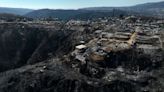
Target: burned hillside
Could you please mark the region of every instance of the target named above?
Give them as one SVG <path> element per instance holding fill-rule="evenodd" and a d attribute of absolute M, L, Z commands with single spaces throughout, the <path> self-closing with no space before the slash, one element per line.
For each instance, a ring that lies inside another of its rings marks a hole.
<path fill-rule="evenodd" d="M 88 91 L 98 92 L 163 92 L 164 88 L 164 77 L 163 79 L 164 71 L 163 69 L 164 65 L 164 53 L 163 49 L 164 35 L 164 28 L 163 30 L 164 21 L 160 19 L 145 18 L 141 17 L 130 16 L 123 18 L 100 18 L 86 21 L 72 20 L 66 22 L 60 21 L 38 21 L 14 23 L 1 23 L 0 26 L 0 74 L 0 92 L 90 92 Z"/>
<path fill-rule="evenodd" d="M 84 34 L 87 40 L 87 34 L 86 36 L 85 32 L 79 32 L 75 30 L 67 29 L 51 28 L 45 28 L 49 25 L 42 25 L 16 23 L 2 23 L 4 24 L 0 24 L 0 49 L 0 67 L 1 65 L 0 71 L 3 71 L 15 68 L 28 64 L 32 64 L 43 61 L 53 56 L 57 56 L 59 57 L 65 54 L 67 54 L 72 50 L 73 50 L 75 45 L 76 45 L 78 40 L 80 40 L 80 36 Z M 36 26 L 34 27 L 33 25 L 34 25 Z"/>

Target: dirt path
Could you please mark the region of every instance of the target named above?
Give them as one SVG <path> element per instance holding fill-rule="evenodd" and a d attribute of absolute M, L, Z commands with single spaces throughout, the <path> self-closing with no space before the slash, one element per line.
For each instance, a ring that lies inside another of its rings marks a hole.
<path fill-rule="evenodd" d="M 136 41 L 136 39 L 137 35 L 140 30 L 140 28 L 138 27 L 136 27 L 135 31 L 131 36 L 129 40 L 126 42 L 130 45 L 133 45 Z"/>

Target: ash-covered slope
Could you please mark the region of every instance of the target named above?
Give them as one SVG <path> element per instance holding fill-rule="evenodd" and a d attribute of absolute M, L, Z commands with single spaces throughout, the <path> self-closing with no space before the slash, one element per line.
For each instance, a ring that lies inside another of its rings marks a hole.
<path fill-rule="evenodd" d="M 74 30 L 64 29 L 63 30 L 57 29 L 53 28 L 55 29 L 44 28 L 43 24 L 41 27 L 33 27 L 29 25 L 18 23 L 3 23 L 1 24 L 0 25 L 0 71 L 3 71 L 11 69 L 22 66 L 23 65 L 30 64 L 46 60 L 46 59 L 51 57 L 52 56 L 60 56 L 66 54 L 72 50 L 77 42 L 76 41 L 81 38 L 79 37 L 84 34 L 82 33 L 84 32 L 78 32 L 78 30 Z M 45 25 L 46 28 L 49 25 Z M 38 25 L 36 24 L 31 24 L 34 25 Z"/>
<path fill-rule="evenodd" d="M 90 92 L 91 90 L 94 92 L 104 92 L 108 91 L 117 92 L 136 92 L 136 90 L 140 91 L 141 90 L 137 88 L 140 87 L 135 85 L 138 84 L 130 81 L 127 81 L 122 78 L 123 79 L 118 78 L 112 79 L 111 82 L 106 81 L 101 78 L 97 79 L 98 78 L 89 77 L 85 75 L 74 70 L 67 65 L 58 60 L 53 59 L 49 61 L 46 61 L 46 63 L 38 63 L 35 65 L 23 67 L 12 71 L 4 72 L 6 73 L 1 73 L 0 78 L 0 91 L 3 92 Z M 103 77 L 104 73 L 103 73 L 99 75 L 102 75 Z M 95 69 L 98 70 L 99 70 L 99 68 Z M 113 76 L 110 77 L 114 77 L 114 74 Z M 147 80 L 151 80 L 151 77 L 150 79 Z"/>
<path fill-rule="evenodd" d="M 90 22 L 88 21 L 81 21 L 71 20 L 66 23 L 61 22 L 57 21 L 57 22 L 40 21 L 41 23 L 2 23 L 0 27 L 1 31 L 0 52 L 1 52 L 0 57 L 2 60 L 0 65 L 3 67 L 0 74 L 0 92 L 91 92 L 89 91 L 98 92 L 163 92 L 164 88 L 164 69 L 164 56 L 163 58 L 164 53 L 163 48 L 164 39 L 163 22 L 150 18 L 138 18 L 131 16 L 124 19 L 115 18 L 99 19 Z M 8 28 L 5 31 L 4 28 Z"/>

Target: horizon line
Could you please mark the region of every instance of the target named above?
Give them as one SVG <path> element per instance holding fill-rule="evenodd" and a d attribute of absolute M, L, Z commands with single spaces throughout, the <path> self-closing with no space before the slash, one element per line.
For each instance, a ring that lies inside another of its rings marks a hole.
<path fill-rule="evenodd" d="M 153 3 L 157 3 L 164 2 L 164 1 L 157 2 L 155 1 L 153 2 L 142 3 L 131 5 L 117 6 L 94 6 L 88 7 L 90 6 L 86 7 L 72 8 L 51 8 L 45 7 L 41 8 L 37 8 L 23 7 L 12 7 L 8 6 L 10 7 L 6 6 L 0 6 L 0 8 L 10 8 L 19 9 L 23 9 L 36 10 L 45 9 L 58 10 L 76 10 L 88 8 L 94 8 L 101 7 L 105 8 L 109 7 L 113 8 L 126 7 L 130 7 L 139 5 L 143 4 L 147 4 L 151 3 L 149 4 Z"/>

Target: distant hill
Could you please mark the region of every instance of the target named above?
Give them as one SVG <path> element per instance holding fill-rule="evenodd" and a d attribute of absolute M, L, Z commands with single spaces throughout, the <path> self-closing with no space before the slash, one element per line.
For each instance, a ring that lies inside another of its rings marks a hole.
<path fill-rule="evenodd" d="M 80 19 L 85 20 L 94 18 L 107 17 L 113 16 L 113 12 L 114 11 L 96 11 L 80 10 L 60 10 L 46 9 L 43 9 L 39 10 L 33 11 L 25 15 L 26 17 L 37 18 L 46 18 L 50 17 L 57 18 L 64 20 L 75 19 Z M 115 14 L 114 14 L 115 16 L 119 16 L 121 14 L 127 15 L 129 14 L 125 11 L 119 10 L 115 10 Z"/>
<path fill-rule="evenodd" d="M 160 16 L 164 16 L 164 1 L 162 2 L 158 2 L 154 3 L 156 2 L 150 3 L 140 4 L 138 5 L 126 7 L 93 7 L 83 8 L 79 10 L 87 10 L 102 11 L 106 11 L 116 9 L 122 10 L 126 11 L 131 12 L 131 11 L 140 13 L 141 15 L 145 15 L 156 16 L 156 15 Z"/>
<path fill-rule="evenodd" d="M 163 9 L 164 7 L 164 1 L 160 2 L 153 3 L 155 2 L 151 3 L 140 4 L 135 6 L 131 6 L 130 8 L 135 9 L 146 9 L 147 10 L 152 9 L 156 9 L 154 8 L 159 9 Z"/>
<path fill-rule="evenodd" d="M 101 11 L 104 10 L 102 11 L 117 9 L 121 9 L 126 10 L 124 9 L 135 10 L 141 10 L 145 9 L 143 10 L 157 9 L 164 9 L 164 0 L 163 2 L 151 3 L 139 4 L 134 6 L 124 7 L 92 7 L 82 8 L 79 10 L 97 10 Z"/>
<path fill-rule="evenodd" d="M 36 10 L 26 14 L 25 16 L 33 18 L 45 18 L 50 17 L 57 18 L 65 20 L 72 19 L 86 19 L 102 17 L 116 16 L 123 15 L 139 15 L 150 16 L 154 16 L 163 17 L 164 15 L 164 2 L 159 2 L 157 3 L 152 3 L 140 4 L 135 6 L 123 7 L 94 7 L 84 8 L 76 10 L 60 10 L 46 9 Z"/>
<path fill-rule="evenodd" d="M 151 3 L 142 4 L 134 6 L 132 6 L 124 9 L 131 10 L 145 14 L 147 14 L 155 16 L 164 16 L 164 0 L 163 2 Z"/>
<path fill-rule="evenodd" d="M 72 10 L 58 10 L 46 9 L 43 9 L 39 10 L 33 11 L 25 15 L 25 16 L 35 18 L 41 18 L 52 17 L 64 19 L 68 19 L 69 17 L 83 13 L 83 9 L 82 11 Z"/>
<path fill-rule="evenodd" d="M 33 19 L 29 18 L 23 16 L 11 14 L 4 13 L 0 13 L 0 20 L 6 21 L 6 22 L 19 21 L 24 21 L 31 20 Z"/>
<path fill-rule="evenodd" d="M 27 9 L 21 8 L 12 8 L 0 7 L 0 13 L 7 13 L 19 15 L 23 15 L 28 13 L 34 10 L 31 9 Z"/>

